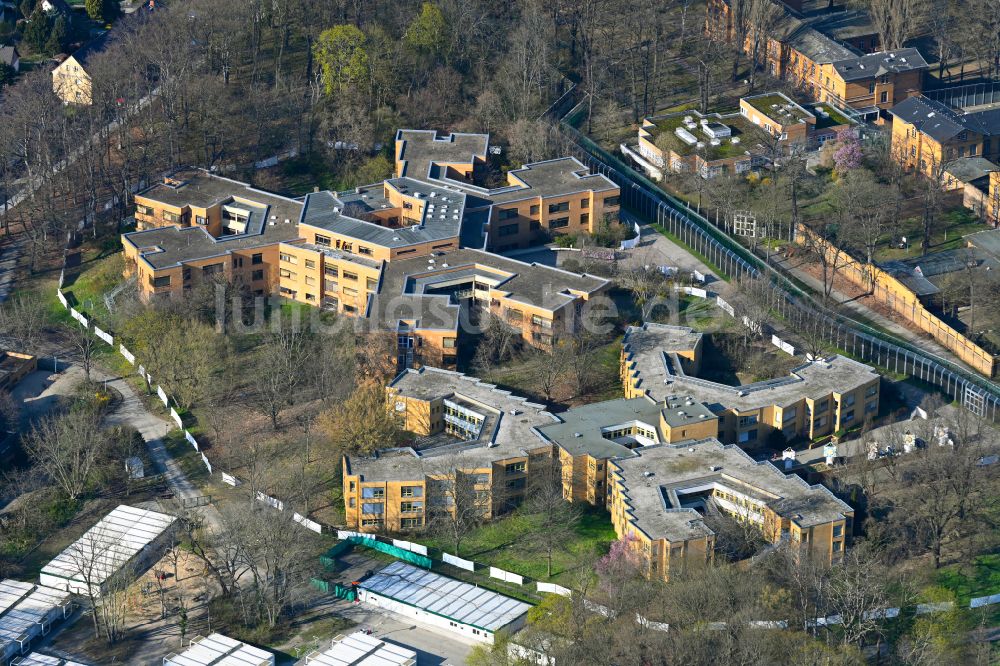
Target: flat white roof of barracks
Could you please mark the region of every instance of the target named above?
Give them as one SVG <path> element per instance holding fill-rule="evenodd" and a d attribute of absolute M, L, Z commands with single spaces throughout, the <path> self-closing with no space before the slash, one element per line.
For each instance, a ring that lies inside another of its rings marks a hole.
<path fill-rule="evenodd" d="M 307 656 L 304 663 L 310 666 L 411 666 L 416 664 L 417 653 L 413 650 L 391 643 L 361 632 L 356 632 L 350 635 L 335 638 L 330 648 L 322 653 L 317 652 Z"/>
<path fill-rule="evenodd" d="M 101 585 L 148 545 L 162 535 L 176 521 L 175 516 L 121 504 L 102 519 L 43 568 L 39 574 L 42 584 L 57 585 L 60 579 L 71 582 L 74 589 L 82 585 Z"/>
<path fill-rule="evenodd" d="M 402 562 L 396 562 L 384 568 L 360 584 L 362 589 L 466 625 L 493 632 L 503 628 L 523 615 L 532 607 L 528 604 L 468 583 L 449 578 Z"/>
<path fill-rule="evenodd" d="M 163 657 L 163 666 L 275 666 L 275 655 L 270 652 L 217 633 L 204 637 L 198 637 L 191 640 L 189 647 L 182 652 Z"/>

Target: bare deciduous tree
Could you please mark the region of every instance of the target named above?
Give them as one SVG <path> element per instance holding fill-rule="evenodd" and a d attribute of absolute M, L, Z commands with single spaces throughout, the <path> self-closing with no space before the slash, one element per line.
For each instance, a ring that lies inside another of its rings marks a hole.
<path fill-rule="evenodd" d="M 80 407 L 63 414 L 50 415 L 39 421 L 25 437 L 24 446 L 29 456 L 44 470 L 46 474 L 70 499 L 75 500 L 81 496 L 95 477 L 107 446 L 107 438 L 100 426 L 100 416 L 95 410 Z"/>

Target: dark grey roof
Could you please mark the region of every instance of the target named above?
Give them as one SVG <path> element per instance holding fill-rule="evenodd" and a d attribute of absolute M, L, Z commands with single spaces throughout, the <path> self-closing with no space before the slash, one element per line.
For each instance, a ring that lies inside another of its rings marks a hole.
<path fill-rule="evenodd" d="M 833 67 L 845 81 L 861 80 L 891 73 L 901 73 L 910 71 L 927 69 L 928 65 L 917 49 L 913 48 L 905 48 L 894 51 L 873 53 L 857 57 L 849 57 L 833 62 Z"/>
<path fill-rule="evenodd" d="M 79 49 L 71 54 L 71 57 L 79 63 L 81 67 L 85 66 L 90 58 L 104 49 L 109 39 L 110 31 L 106 31 L 99 36 L 91 40 L 85 44 Z"/>
<path fill-rule="evenodd" d="M 244 183 L 213 175 L 203 170 L 183 170 L 175 173 L 172 179 L 183 184 L 175 187 L 161 182 L 139 193 L 139 196 L 177 207 L 193 206 L 203 208 L 230 201 L 249 212 L 245 233 L 214 238 L 202 227 L 180 227 L 173 225 L 125 234 L 123 240 L 140 249 L 142 258 L 155 269 L 167 268 L 182 262 L 221 256 L 234 249 L 244 249 L 299 239 L 297 223 L 303 204 L 296 200 L 255 189 Z"/>
<path fill-rule="evenodd" d="M 489 134 L 453 133 L 440 136 L 433 130 L 399 129 L 396 135 L 396 141 L 402 143 L 397 159 L 404 162 L 401 175 L 422 179 L 430 178 L 432 163 L 456 163 L 467 164 L 473 162 L 475 158 L 485 159 L 489 138 Z"/>
<path fill-rule="evenodd" d="M 630 522 L 653 539 L 664 538 L 670 541 L 678 541 L 712 534 L 694 510 L 681 508 L 677 491 L 716 483 L 735 492 L 748 495 L 760 500 L 780 515 L 804 527 L 842 520 L 854 510 L 822 485 L 810 485 L 796 475 L 786 475 L 768 462 L 757 462 L 735 445 L 722 445 L 718 440 L 712 438 L 673 445 L 658 445 L 638 449 L 633 456 L 614 461 L 612 465 L 612 477 L 625 499 Z"/>
<path fill-rule="evenodd" d="M 854 53 L 849 49 L 823 33 L 809 25 L 803 24 L 792 33 L 787 41 L 790 47 L 817 63 L 828 63 L 853 57 Z"/>
<path fill-rule="evenodd" d="M 538 426 L 537 430 L 547 439 L 557 444 L 573 456 L 586 454 L 599 459 L 634 455 L 627 446 L 608 439 L 603 436 L 601 429 L 634 421 L 641 421 L 657 431 L 659 436 L 660 405 L 647 396 L 631 399 L 617 399 L 576 407 L 556 416 L 560 422 Z"/>
<path fill-rule="evenodd" d="M 946 141 L 971 128 L 966 123 L 967 116 L 963 116 L 944 104 L 920 95 L 908 98 L 890 109 L 892 115 L 908 123 L 913 124 L 915 128 L 939 142 Z"/>
<path fill-rule="evenodd" d="M 384 181 L 402 193 L 427 201 L 420 224 L 393 229 L 343 214 L 346 207 L 350 206 L 364 212 L 372 212 L 391 207 L 381 183 L 357 188 L 353 191 L 337 193 L 326 191 L 307 195 L 302 215 L 302 223 L 321 228 L 356 238 L 360 242 L 369 242 L 385 247 L 395 248 L 459 237 L 465 206 L 465 194 L 427 184 L 411 178 L 398 178 Z"/>
<path fill-rule="evenodd" d="M 982 157 L 967 157 L 955 160 L 947 164 L 945 168 L 945 172 L 954 178 L 964 183 L 970 183 L 981 178 L 986 177 L 992 172 L 1000 170 L 1000 166 Z"/>
<path fill-rule="evenodd" d="M 5 46 L 0 46 L 0 63 L 5 64 L 9 66 L 13 66 L 14 60 L 20 58 L 15 46 L 11 45 L 7 45 Z"/>
<path fill-rule="evenodd" d="M 417 328 L 456 330 L 458 325 L 459 307 L 450 303 L 448 295 L 432 293 L 434 288 L 454 286 L 456 282 L 487 284 L 507 294 L 511 300 L 554 310 L 569 304 L 576 297 L 570 293 L 591 294 L 606 287 L 608 281 L 589 275 L 583 275 L 539 264 L 524 262 L 479 250 L 463 249 L 440 255 L 390 261 L 385 264 L 378 295 L 373 299 L 369 316 L 391 326 L 401 320 L 414 321 Z"/>

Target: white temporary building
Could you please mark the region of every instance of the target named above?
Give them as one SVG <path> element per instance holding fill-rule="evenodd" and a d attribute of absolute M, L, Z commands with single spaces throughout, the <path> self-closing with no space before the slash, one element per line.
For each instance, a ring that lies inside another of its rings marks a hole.
<path fill-rule="evenodd" d="M 85 666 L 84 664 L 60 657 L 37 652 L 33 652 L 25 656 L 16 659 L 11 662 L 11 666 Z"/>
<path fill-rule="evenodd" d="M 492 643 L 495 632 L 506 628 L 513 632 L 522 627 L 530 605 L 495 592 L 425 570 L 403 562 L 395 562 L 360 583 L 358 598 L 362 601 L 461 635 L 476 641 Z"/>
<path fill-rule="evenodd" d="M 417 653 L 413 650 L 394 644 L 361 632 L 356 632 L 347 636 L 342 635 L 334 638 L 329 649 L 321 653 L 317 651 L 306 656 L 305 664 L 315 666 L 412 666 L 416 664 Z"/>
<path fill-rule="evenodd" d="M 275 666 L 275 654 L 218 633 L 214 633 L 208 636 L 193 638 L 183 652 L 171 654 L 163 658 L 163 666 Z"/>
<path fill-rule="evenodd" d="M 119 505 L 43 568 L 40 573 L 40 582 L 45 585 L 81 594 L 87 593 L 88 588 L 95 591 L 102 590 L 109 579 L 127 566 L 139 573 L 160 557 L 173 540 L 175 516 L 125 505 Z"/>
<path fill-rule="evenodd" d="M 0 581 L 0 664 L 5 664 L 14 656 L 27 653 L 32 640 L 38 636 L 47 634 L 52 623 L 68 616 L 72 607 L 70 594 L 64 591 L 9 579 Z"/>

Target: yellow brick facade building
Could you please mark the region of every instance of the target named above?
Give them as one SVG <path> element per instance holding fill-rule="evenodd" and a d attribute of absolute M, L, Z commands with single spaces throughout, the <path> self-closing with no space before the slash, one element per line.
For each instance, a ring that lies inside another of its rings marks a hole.
<path fill-rule="evenodd" d="M 578 160 L 567 158 L 532 164 L 508 173 L 508 186 L 488 190 L 476 184 L 488 144 L 487 135 L 455 134 L 440 136 L 433 132 L 401 130 L 397 133 L 397 177 L 347 192 L 314 192 L 297 200 L 258 190 L 242 183 L 197 170 L 180 171 L 136 195 L 136 231 L 122 236 L 127 275 L 137 275 L 141 297 L 181 296 L 205 279 L 234 281 L 254 296 L 276 295 L 343 314 L 369 318 L 379 326 L 399 333 L 399 361 L 404 368 L 427 363 L 453 367 L 463 308 L 476 320 L 490 312 L 515 327 L 526 344 L 548 350 L 560 335 L 577 332 L 585 303 L 611 286 L 604 280 L 498 256 L 487 249 L 508 250 L 532 245 L 554 233 L 588 233 L 607 223 L 617 223 L 619 190 L 608 178 L 590 174 Z"/>

